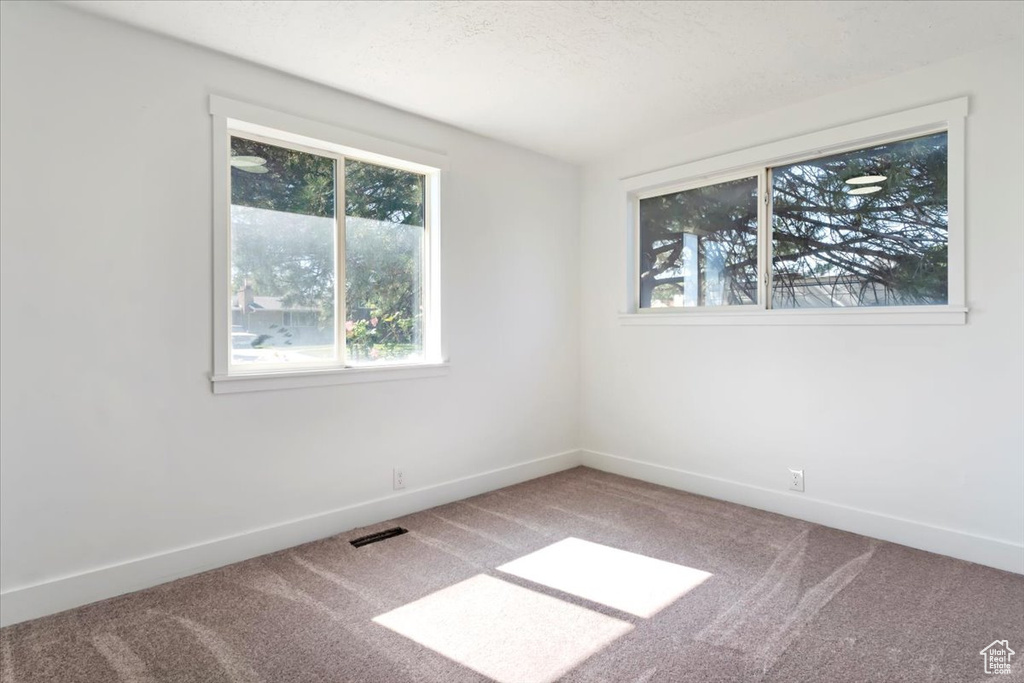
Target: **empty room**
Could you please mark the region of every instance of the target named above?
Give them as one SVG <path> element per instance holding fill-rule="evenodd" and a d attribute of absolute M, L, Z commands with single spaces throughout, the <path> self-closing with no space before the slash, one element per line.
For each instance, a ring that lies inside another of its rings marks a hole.
<path fill-rule="evenodd" d="M 708 683 L 1024 681 L 1024 1 L 961 1 L 92 1 L 0 0 L 0 682 L 7 683 Z"/>

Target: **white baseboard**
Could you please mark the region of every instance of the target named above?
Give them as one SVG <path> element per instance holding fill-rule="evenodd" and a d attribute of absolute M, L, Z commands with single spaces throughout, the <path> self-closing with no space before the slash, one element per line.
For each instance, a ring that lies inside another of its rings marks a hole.
<path fill-rule="evenodd" d="M 1024 545 L 972 534 L 846 506 L 636 460 L 588 450 L 573 450 L 422 488 L 235 535 L 13 589 L 0 593 L 0 626 L 6 626 L 152 586 L 186 576 L 472 496 L 580 465 L 799 519 L 1009 571 L 1024 574 Z"/>
<path fill-rule="evenodd" d="M 376 523 L 574 467 L 580 464 L 580 451 L 572 450 L 498 469 L 337 509 L 331 511 L 108 566 L 8 590 L 0 594 L 0 626 L 9 625 L 150 587 L 179 578 L 340 533 L 351 529 Z"/>
<path fill-rule="evenodd" d="M 838 529 L 1017 573 L 1024 574 L 1024 545 L 982 536 L 837 504 L 799 494 L 773 490 L 641 461 L 588 450 L 582 450 L 581 464 L 603 471 L 784 515 Z"/>

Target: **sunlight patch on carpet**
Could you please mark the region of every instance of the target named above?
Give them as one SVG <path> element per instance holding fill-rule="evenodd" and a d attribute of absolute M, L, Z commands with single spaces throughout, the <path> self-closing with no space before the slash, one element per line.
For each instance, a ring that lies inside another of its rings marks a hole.
<path fill-rule="evenodd" d="M 500 683 L 551 683 L 633 628 L 631 624 L 486 575 L 478 575 L 376 617 L 373 621 Z"/>
<path fill-rule="evenodd" d="M 700 570 L 591 542 L 570 537 L 498 567 L 500 571 L 643 618 L 649 618 L 704 582 L 711 574 Z"/>

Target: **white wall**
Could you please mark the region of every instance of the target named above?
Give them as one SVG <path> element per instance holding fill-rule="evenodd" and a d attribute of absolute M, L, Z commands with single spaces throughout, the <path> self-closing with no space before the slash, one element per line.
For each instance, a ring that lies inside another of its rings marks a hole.
<path fill-rule="evenodd" d="M 51 580 L 390 496 L 392 464 L 403 464 L 409 489 L 417 489 L 575 449 L 578 445 L 578 171 L 571 166 L 250 64 L 45 3 L 2 3 L 2 213 L 0 219 L 2 358 L 0 569 L 7 622 L 40 612 L 18 596 L 59 593 Z M 212 92 L 449 155 L 450 170 L 442 190 L 444 323 L 452 369 L 447 377 L 286 391 L 214 396 L 211 390 L 212 328 L 211 122 L 207 97 Z M 55 609 L 110 594 L 301 539 L 284 532 L 272 540 L 218 556 L 195 554 L 172 570 L 159 562 L 132 576 L 73 591 L 46 609 Z M 481 481 L 484 488 L 572 463 L 565 457 Z M 445 492 L 379 510 L 381 514 L 441 501 Z M 347 517 L 317 528 L 320 535 L 343 530 Z M 42 592 L 20 590 L 42 582 Z M 445 489 L 453 496 L 474 487 Z"/>
<path fill-rule="evenodd" d="M 1024 51 L 1019 43 L 934 65 L 777 111 L 757 114 L 757 102 L 750 102 L 751 118 L 687 137 L 653 140 L 585 169 L 582 191 L 582 278 L 583 442 L 589 463 L 766 508 L 1024 572 L 1024 226 Z M 966 213 L 968 325 L 956 327 L 665 327 L 620 325 L 616 317 L 624 302 L 626 227 L 621 224 L 622 178 L 962 95 L 968 95 Z M 806 493 L 787 492 L 786 467 L 806 469 Z"/>
<path fill-rule="evenodd" d="M 581 444 L 590 464 L 1024 572 L 1024 290 L 1024 110 L 1022 46 L 1005 46 L 687 137 L 653 141 L 586 168 L 582 188 L 570 166 L 253 65 L 42 3 L 2 3 L 0 64 L 3 200 L 0 204 L 0 578 L 5 623 L 66 607 L 573 464 Z M 962 327 L 623 327 L 615 317 L 624 299 L 625 227 L 619 224 L 619 178 L 960 95 L 969 95 L 967 221 L 969 323 Z M 207 380 L 212 357 L 210 120 L 206 97 L 213 92 L 448 154 L 452 165 L 443 197 L 445 323 L 452 368 L 447 378 L 214 397 Z M 806 468 L 807 493 L 784 492 L 787 466 Z M 412 494 L 394 496 L 389 479 L 393 463 L 404 465 Z"/>

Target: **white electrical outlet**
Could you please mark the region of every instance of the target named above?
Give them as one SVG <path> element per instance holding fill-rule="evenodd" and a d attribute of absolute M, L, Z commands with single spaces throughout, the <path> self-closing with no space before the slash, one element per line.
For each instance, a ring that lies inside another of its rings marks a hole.
<path fill-rule="evenodd" d="M 790 478 L 789 489 L 791 490 L 803 492 L 804 490 L 804 471 L 801 469 L 795 469 L 789 468 L 789 474 Z"/>
<path fill-rule="evenodd" d="M 394 490 L 404 489 L 405 487 L 404 471 L 400 468 L 396 467 L 393 471 L 393 486 Z"/>

